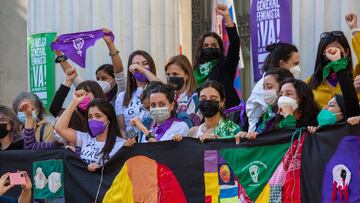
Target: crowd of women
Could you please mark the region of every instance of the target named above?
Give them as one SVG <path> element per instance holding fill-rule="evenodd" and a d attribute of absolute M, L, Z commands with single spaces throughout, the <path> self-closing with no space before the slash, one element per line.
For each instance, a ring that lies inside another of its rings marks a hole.
<path fill-rule="evenodd" d="M 256 83 L 246 104 L 246 108 L 234 113 L 245 122 L 240 122 L 236 119 L 227 119 L 226 110 L 240 105 L 240 100 L 232 85 L 239 59 L 240 41 L 236 26 L 232 21 L 226 6 L 218 4 L 215 10 L 224 17 L 230 43 L 226 56 L 222 40 L 216 33 L 210 32 L 200 36 L 193 63 L 184 55 L 177 55 L 170 58 L 164 68 L 167 80 L 165 84 L 157 76 L 155 62 L 150 54 L 142 50 L 137 50 L 131 53 L 125 67 L 112 40 L 107 35 L 103 38 L 108 48 L 112 64 L 103 64 L 95 71 L 96 81 L 79 78 L 75 67 L 71 67 L 63 53 L 56 50 L 56 62 L 60 64 L 67 78 L 58 88 L 48 111 L 56 118 L 55 125 L 46 120 L 46 112 L 39 98 L 34 94 L 24 92 L 19 94 L 13 103 L 12 108 L 0 104 L 0 150 L 69 148 L 88 164 L 88 170 L 93 171 L 100 167 L 122 147 L 130 147 L 137 143 L 158 142 L 170 140 L 181 141 L 184 136 L 198 139 L 202 142 L 212 139 L 234 138 L 238 140 L 254 140 L 260 133 L 281 128 L 306 128 L 314 135 L 319 128 L 341 122 L 346 122 L 351 125 L 358 125 L 360 121 L 360 63 L 353 68 L 352 49 L 360 62 L 360 30 L 358 26 L 356 14 L 351 13 L 344 17 L 352 32 L 352 48 L 341 30 L 321 33 L 313 73 L 305 82 L 299 79 L 301 71 L 300 67 L 301 63 L 298 50 L 294 45 L 280 42 L 267 46 L 268 55 L 263 66 L 263 78 Z M 64 108 L 64 101 L 69 96 L 73 97 L 70 103 Z M 76 90 L 72 95 L 68 95 L 72 85 Z M 111 32 L 104 28 L 105 33 Z"/>

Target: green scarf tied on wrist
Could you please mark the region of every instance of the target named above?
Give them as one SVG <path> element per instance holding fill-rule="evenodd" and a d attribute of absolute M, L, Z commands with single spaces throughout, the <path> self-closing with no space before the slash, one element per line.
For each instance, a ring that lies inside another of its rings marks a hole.
<path fill-rule="evenodd" d="M 336 61 L 333 61 L 329 63 L 324 67 L 323 74 L 323 80 L 325 80 L 328 76 L 329 75 L 331 70 L 332 70 L 336 73 L 341 70 L 346 69 L 348 64 L 348 58 L 342 58 Z"/>
<path fill-rule="evenodd" d="M 195 78 L 197 87 L 200 87 L 207 79 L 210 73 L 217 64 L 219 60 L 217 59 L 210 61 L 200 65 L 194 72 L 193 74 Z"/>

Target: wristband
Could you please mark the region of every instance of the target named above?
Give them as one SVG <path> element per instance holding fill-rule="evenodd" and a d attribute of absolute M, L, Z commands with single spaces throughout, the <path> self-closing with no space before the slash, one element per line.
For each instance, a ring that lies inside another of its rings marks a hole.
<path fill-rule="evenodd" d="M 115 52 L 116 53 L 111 53 L 110 51 L 109 56 L 115 56 L 119 54 L 120 53 L 117 49 Z"/>
<path fill-rule="evenodd" d="M 65 55 L 62 55 L 57 57 L 56 56 L 55 63 L 60 63 L 67 60 L 68 59 Z"/>
<path fill-rule="evenodd" d="M 148 142 L 150 140 L 148 139 L 154 138 L 155 138 L 155 137 L 152 132 L 149 132 L 148 136 L 147 134 L 145 138 Z"/>

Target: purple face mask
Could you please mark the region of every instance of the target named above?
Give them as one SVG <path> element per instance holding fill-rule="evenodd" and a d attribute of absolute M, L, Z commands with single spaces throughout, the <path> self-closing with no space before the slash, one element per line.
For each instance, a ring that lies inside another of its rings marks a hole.
<path fill-rule="evenodd" d="M 139 72 L 135 72 L 133 75 L 137 81 L 138 80 L 140 82 L 146 82 L 148 80 L 146 76 L 143 74 Z"/>
<path fill-rule="evenodd" d="M 89 127 L 91 131 L 91 136 L 94 137 L 95 137 L 101 134 L 102 133 L 103 133 L 107 126 L 103 121 L 98 121 L 100 120 L 91 119 L 93 120 L 89 120 L 88 123 Z"/>

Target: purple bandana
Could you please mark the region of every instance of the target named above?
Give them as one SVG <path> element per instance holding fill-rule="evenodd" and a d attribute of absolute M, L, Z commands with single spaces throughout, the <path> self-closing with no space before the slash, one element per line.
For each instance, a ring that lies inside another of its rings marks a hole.
<path fill-rule="evenodd" d="M 336 73 L 333 72 L 326 78 L 329 83 L 334 87 L 336 87 L 337 83 L 338 83 L 338 79 Z"/>
<path fill-rule="evenodd" d="M 239 111 L 240 117 L 240 122 L 241 126 L 244 126 L 246 121 L 246 116 L 245 118 L 246 114 L 245 115 L 246 111 L 246 103 L 242 102 L 237 106 L 235 106 L 225 110 L 224 112 L 226 115 L 232 112 L 234 112 Z"/>
<path fill-rule="evenodd" d="M 55 43 L 51 43 L 50 47 L 54 50 L 58 50 L 63 52 L 67 57 L 80 66 L 84 68 L 85 68 L 86 55 L 86 51 L 89 47 L 94 45 L 97 40 L 105 36 L 105 34 L 102 29 L 97 30 L 84 32 L 73 33 L 69 34 L 65 34 L 58 36 L 58 41 Z M 111 31 L 109 34 L 112 41 L 114 41 L 114 35 Z"/>
<path fill-rule="evenodd" d="M 163 123 L 159 126 L 157 126 L 156 121 L 153 127 L 153 132 L 154 130 L 156 140 L 158 140 L 158 141 L 162 138 L 166 131 L 170 128 L 174 121 L 179 121 L 176 118 L 172 117 L 171 117 L 168 119 Z"/>

